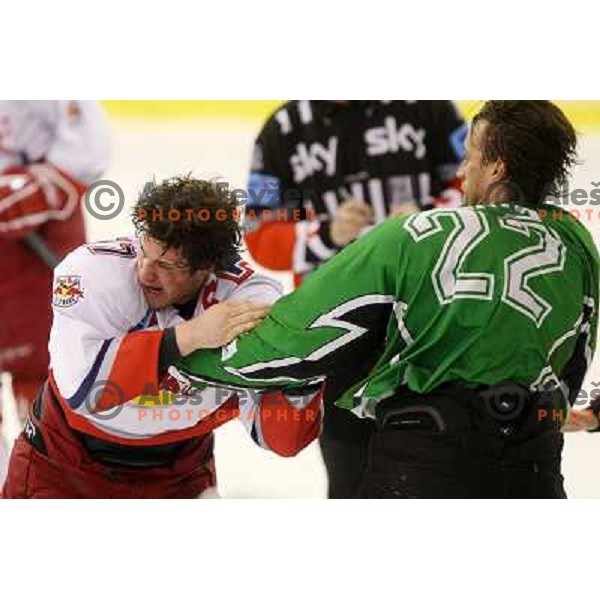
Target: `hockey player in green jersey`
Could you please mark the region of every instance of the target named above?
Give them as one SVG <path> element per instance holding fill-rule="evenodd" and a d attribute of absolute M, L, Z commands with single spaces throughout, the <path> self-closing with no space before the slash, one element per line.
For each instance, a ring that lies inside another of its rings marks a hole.
<path fill-rule="evenodd" d="M 487 103 L 474 119 L 460 173 L 468 207 L 419 213 L 385 222 L 310 275 L 300 289 L 277 302 L 262 324 L 221 350 L 195 352 L 180 364 L 195 385 L 216 381 L 234 388 L 303 390 L 342 377 L 349 384 L 338 404 L 377 423 L 360 495 L 366 497 L 565 497 L 560 470 L 562 419 L 576 398 L 592 356 L 596 338 L 598 301 L 598 254 L 590 235 L 581 224 L 543 205 L 545 196 L 564 181 L 575 157 L 576 133 L 558 107 L 547 101 L 496 101 Z M 591 427 L 597 425 L 596 406 L 591 413 Z"/>

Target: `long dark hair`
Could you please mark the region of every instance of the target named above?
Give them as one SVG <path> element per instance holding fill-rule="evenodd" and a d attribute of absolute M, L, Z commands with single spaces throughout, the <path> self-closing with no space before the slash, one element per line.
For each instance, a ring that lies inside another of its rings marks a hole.
<path fill-rule="evenodd" d="M 540 204 L 547 195 L 558 195 L 576 161 L 577 136 L 574 128 L 562 111 L 554 104 L 548 101 L 535 100 L 488 101 L 473 120 L 473 127 L 478 123 L 484 122 L 488 125 L 482 139 L 482 151 L 484 164 L 488 164 L 499 159 L 504 163 L 507 171 L 507 180 L 515 186 L 526 200 L 534 204 Z"/>

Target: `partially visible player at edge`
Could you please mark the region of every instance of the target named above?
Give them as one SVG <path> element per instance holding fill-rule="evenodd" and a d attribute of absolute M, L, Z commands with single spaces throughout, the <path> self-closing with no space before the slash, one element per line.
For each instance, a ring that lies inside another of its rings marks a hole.
<path fill-rule="evenodd" d="M 81 201 L 84 191 L 107 167 L 109 147 L 107 122 L 100 105 L 92 101 L 0 101 L 0 263 L 3 273 L 0 314 L 3 325 L 0 340 L 0 369 L 13 373 L 15 396 L 32 397 L 42 381 L 48 365 L 47 341 L 51 323 L 51 310 L 48 304 L 53 270 L 24 242 L 28 233 L 36 232 L 52 252 L 60 258 L 86 241 Z"/>
<path fill-rule="evenodd" d="M 0 273 L 0 372 L 11 373 L 13 390 L 4 390 L 4 394 L 13 393 L 20 416 L 25 417 L 36 394 L 47 374 L 49 358 L 47 346 L 52 319 L 50 301 L 53 263 L 85 242 L 85 228 L 81 200 L 86 189 L 107 168 L 109 151 L 108 126 L 100 104 L 94 101 L 58 100 L 50 101 L 0 100 Z M 2 421 L 2 394 L 0 390 L 0 425 Z M 3 469 L 0 464 L 0 484 Z"/>
<path fill-rule="evenodd" d="M 439 209 L 387 221 L 337 255 L 304 281 L 296 292 L 278 301 L 261 325 L 222 351 L 198 351 L 182 361 L 182 369 L 197 385 L 224 384 L 261 389 L 279 387 L 289 392 L 325 379 L 332 369 L 346 368 L 350 374 L 367 358 L 376 358 L 367 376 L 344 392 L 339 405 L 377 423 L 359 496 L 366 497 L 566 497 L 560 468 L 562 449 L 561 419 L 577 397 L 595 349 L 598 320 L 599 257 L 592 238 L 583 225 L 544 207 L 545 197 L 564 182 L 575 159 L 576 133 L 558 106 L 546 101 L 494 101 L 486 103 L 474 120 L 459 174 L 469 206 L 456 209 Z M 597 429 L 600 404 L 596 401 L 570 429 Z"/>
<path fill-rule="evenodd" d="M 266 394 L 258 403 L 211 386 L 198 391 L 170 367 L 195 349 L 218 347 L 253 327 L 282 293 L 278 282 L 254 272 L 237 254 L 241 233 L 234 212 L 236 202 L 213 182 L 186 177 L 169 180 L 142 193 L 134 209 L 134 222 L 140 238 L 124 238 L 83 246 L 70 254 L 55 270 L 53 303 L 54 319 L 50 340 L 50 375 L 12 452 L 3 496 L 9 498 L 51 497 L 56 498 L 194 498 L 216 485 L 212 429 L 242 413 L 242 419 L 258 444 L 284 455 L 295 454 L 318 434 L 321 397 L 318 387 L 302 401 L 289 402 L 281 393 Z M 172 209 L 187 217 L 171 221 Z"/>

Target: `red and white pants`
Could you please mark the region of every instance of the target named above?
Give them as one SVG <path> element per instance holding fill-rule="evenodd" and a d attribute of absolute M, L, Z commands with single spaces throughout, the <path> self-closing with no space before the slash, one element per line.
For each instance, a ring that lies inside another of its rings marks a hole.
<path fill-rule="evenodd" d="M 89 454 L 78 433 L 68 425 L 59 407 L 46 386 L 39 416 L 30 415 L 25 431 L 17 439 L 10 458 L 7 477 L 2 492 L 2 498 L 190 498 L 196 498 L 206 490 L 216 485 L 216 478 L 213 453 L 213 433 L 193 438 L 168 466 L 154 467 L 115 467 L 100 463 Z M 33 430 L 36 442 L 41 439 L 43 447 L 31 442 Z"/>

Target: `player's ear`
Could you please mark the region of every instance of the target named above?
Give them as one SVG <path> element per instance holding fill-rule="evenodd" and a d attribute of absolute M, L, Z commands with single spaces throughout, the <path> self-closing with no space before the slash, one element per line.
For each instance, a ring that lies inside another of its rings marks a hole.
<path fill-rule="evenodd" d="M 507 177 L 507 170 L 504 162 L 499 158 L 494 164 L 491 176 L 493 182 L 504 181 Z"/>

